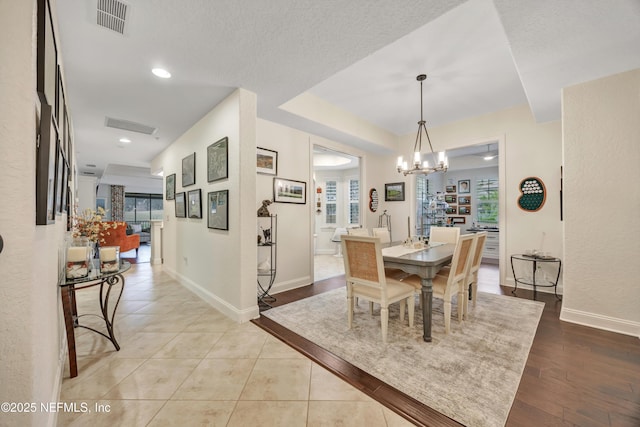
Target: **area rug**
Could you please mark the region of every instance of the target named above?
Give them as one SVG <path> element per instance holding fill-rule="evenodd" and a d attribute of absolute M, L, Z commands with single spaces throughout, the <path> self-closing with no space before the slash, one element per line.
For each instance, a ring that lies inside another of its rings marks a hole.
<path fill-rule="evenodd" d="M 399 322 L 399 304 L 393 304 L 390 309 L 388 344 L 382 343 L 378 305 L 374 310 L 373 316 L 369 315 L 368 302 L 361 301 L 355 312 L 353 328 L 349 330 L 347 325 L 346 290 L 341 288 L 265 311 L 262 314 L 426 405 L 467 426 L 504 426 L 514 399 L 545 303 L 479 292 L 475 309 L 470 305 L 469 320 L 460 323 L 454 318 L 451 322 L 451 331 L 448 335 L 444 333 L 443 302 L 438 299 L 433 299 L 432 343 L 425 343 L 422 338 L 422 312 L 416 308 L 414 328 L 409 328 L 407 320 Z M 457 314 L 455 302 L 452 311 Z"/>

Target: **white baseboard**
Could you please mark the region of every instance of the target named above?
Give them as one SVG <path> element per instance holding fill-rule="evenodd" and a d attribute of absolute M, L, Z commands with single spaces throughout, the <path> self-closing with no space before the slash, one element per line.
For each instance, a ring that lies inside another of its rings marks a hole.
<path fill-rule="evenodd" d="M 640 338 L 640 323 L 612 317 L 571 309 L 563 307 L 561 310 L 560 320 L 581 325 L 609 331 Z"/>
<path fill-rule="evenodd" d="M 336 249 L 334 248 L 332 249 L 319 249 L 315 251 L 315 255 L 332 255 L 336 254 Z"/>
<path fill-rule="evenodd" d="M 165 266 L 163 270 L 185 287 L 197 295 L 206 302 L 233 320 L 242 323 L 246 322 L 259 317 L 259 308 L 256 300 L 256 305 L 244 310 L 239 310 L 217 296 L 196 283 L 173 270 Z"/>
<path fill-rule="evenodd" d="M 65 331 L 62 335 L 61 344 L 59 352 L 57 371 L 52 390 L 51 397 L 49 402 L 60 402 L 61 389 L 64 375 L 65 365 L 68 361 L 68 347 L 66 333 L 63 324 L 63 331 Z M 49 427 L 55 427 L 57 424 L 57 419 L 58 411 L 51 411 L 47 419 L 46 426 Z"/>
<path fill-rule="evenodd" d="M 284 282 L 275 283 L 269 293 L 273 295 L 275 294 L 309 285 L 313 283 L 313 279 L 309 276 L 304 277 L 295 279 Z"/>

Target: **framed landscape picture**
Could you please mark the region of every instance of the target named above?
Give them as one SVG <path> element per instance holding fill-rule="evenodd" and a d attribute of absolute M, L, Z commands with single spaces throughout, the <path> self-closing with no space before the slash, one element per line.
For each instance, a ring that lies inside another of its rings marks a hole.
<path fill-rule="evenodd" d="M 53 108 L 46 103 L 42 103 L 40 120 L 39 139 L 36 162 L 36 225 L 43 225 L 51 224 L 55 222 L 55 193 L 56 185 L 57 148 L 58 134 L 57 129 L 54 123 Z"/>
<path fill-rule="evenodd" d="M 174 200 L 175 198 L 175 184 L 176 174 L 172 174 L 167 176 L 166 181 L 166 200 Z"/>
<path fill-rule="evenodd" d="M 186 218 L 186 195 L 184 192 L 180 192 L 175 194 L 175 216 L 178 218 Z"/>
<path fill-rule="evenodd" d="M 197 219 L 202 218 L 201 197 L 201 189 L 196 189 L 188 192 L 188 201 L 187 210 L 188 218 L 195 218 Z"/>
<path fill-rule="evenodd" d="M 471 197 L 469 196 L 458 196 L 458 204 L 463 205 L 470 205 L 471 203 Z"/>
<path fill-rule="evenodd" d="M 207 226 L 212 229 L 229 230 L 228 217 L 228 190 L 220 190 L 222 191 L 208 192 L 208 217 Z"/>
<path fill-rule="evenodd" d="M 457 207 L 455 206 L 450 206 L 446 208 L 446 214 L 449 215 L 453 215 L 457 214 Z"/>
<path fill-rule="evenodd" d="M 274 151 L 263 148 L 257 147 L 257 156 L 256 161 L 257 173 L 265 174 L 270 175 L 277 175 L 277 169 L 278 153 Z"/>
<path fill-rule="evenodd" d="M 405 182 L 399 182 L 397 183 L 389 183 L 385 184 L 385 201 L 405 201 Z"/>
<path fill-rule="evenodd" d="M 470 207 L 468 206 L 459 206 L 458 209 L 458 214 L 461 215 L 470 215 Z"/>
<path fill-rule="evenodd" d="M 457 196 L 455 195 L 445 195 L 445 202 L 448 203 L 457 203 Z"/>
<path fill-rule="evenodd" d="M 465 224 L 466 222 L 466 218 L 464 217 L 452 217 L 451 220 L 452 224 Z"/>
<path fill-rule="evenodd" d="M 285 203 L 306 204 L 306 182 L 277 178 L 274 177 L 273 182 L 273 198 L 274 202 Z"/>
<path fill-rule="evenodd" d="M 445 188 L 445 192 L 448 193 L 456 193 L 456 186 L 454 185 L 447 185 Z"/>
<path fill-rule="evenodd" d="M 227 178 L 228 178 L 228 138 L 225 137 L 207 147 L 207 178 L 208 182 L 212 182 Z"/>
<path fill-rule="evenodd" d="M 196 181 L 195 176 L 195 152 L 190 155 L 182 159 L 182 186 L 184 187 L 194 185 Z"/>

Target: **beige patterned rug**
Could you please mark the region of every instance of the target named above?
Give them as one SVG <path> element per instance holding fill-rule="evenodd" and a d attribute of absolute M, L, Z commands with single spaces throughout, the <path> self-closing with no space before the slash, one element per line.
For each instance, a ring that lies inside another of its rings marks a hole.
<path fill-rule="evenodd" d="M 398 303 L 390 307 L 388 343 L 382 344 L 380 325 L 379 306 L 375 307 L 373 317 L 368 314 L 368 302 L 362 300 L 356 310 L 353 330 L 347 328 L 346 290 L 341 288 L 265 311 L 261 314 L 306 338 L 417 400 L 467 426 L 504 426 L 514 399 L 543 308 L 544 303 L 499 295 L 479 293 L 476 308 L 470 307 L 469 319 L 461 324 L 452 318 L 450 335 L 444 334 L 443 305 L 441 300 L 434 298 L 434 312 L 431 344 L 422 341 L 422 322 L 421 311 L 416 309 L 415 326 L 409 329 L 407 319 L 400 323 Z M 457 314 L 455 302 L 452 311 Z"/>

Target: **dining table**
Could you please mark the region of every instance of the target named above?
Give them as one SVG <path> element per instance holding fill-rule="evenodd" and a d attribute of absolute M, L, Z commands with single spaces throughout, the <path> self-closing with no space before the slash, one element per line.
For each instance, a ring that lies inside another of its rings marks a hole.
<path fill-rule="evenodd" d="M 401 243 L 393 242 L 382 246 L 382 251 L 384 266 L 387 268 L 396 268 L 410 274 L 417 274 L 421 279 L 421 293 L 423 324 L 423 338 L 425 342 L 431 342 L 433 284 L 432 280 L 440 269 L 451 262 L 456 245 L 451 243 L 438 243 L 434 242 L 424 247 L 419 244 L 406 246 Z"/>

